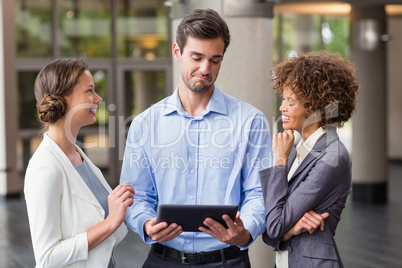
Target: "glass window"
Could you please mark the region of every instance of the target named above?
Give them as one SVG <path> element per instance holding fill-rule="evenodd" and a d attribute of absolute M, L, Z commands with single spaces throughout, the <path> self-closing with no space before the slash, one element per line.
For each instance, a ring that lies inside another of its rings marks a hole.
<path fill-rule="evenodd" d="M 19 173 L 20 173 L 22 177 L 25 176 L 25 172 L 28 165 L 30 159 L 42 140 L 42 136 L 37 133 L 39 132 L 35 132 L 29 133 L 28 132 L 22 133 L 20 131 L 20 134 L 17 140 L 17 146 L 16 150 L 17 158 L 17 169 Z"/>
<path fill-rule="evenodd" d="M 18 105 L 19 135 L 17 142 L 17 167 L 21 175 L 24 175 L 29 160 L 39 144 L 38 142 L 40 139 L 38 135 L 41 124 L 37 118 L 36 105 L 36 101 L 34 93 L 34 84 L 38 71 L 20 71 L 18 74 L 18 91 L 17 95 L 18 99 Z"/>
<path fill-rule="evenodd" d="M 95 125 L 108 125 L 109 111 L 107 108 L 108 103 L 107 94 L 108 90 L 107 87 L 108 83 L 107 78 L 107 72 L 103 70 L 91 70 L 91 74 L 92 74 L 95 86 L 95 90 L 98 95 L 102 98 L 102 103 L 98 104 L 98 109 L 96 115 L 96 121 Z"/>
<path fill-rule="evenodd" d="M 273 34 L 277 44 L 274 48 L 274 58 L 275 62 L 291 57 L 303 52 L 324 50 L 340 54 L 345 57 L 349 57 L 349 45 L 348 41 L 349 35 L 349 20 L 347 17 L 339 16 L 330 16 L 308 15 L 285 13 L 275 16 L 273 21 L 274 25 L 274 29 Z"/>
<path fill-rule="evenodd" d="M 348 17 L 328 17 L 323 18 L 320 24 L 321 28 L 321 37 L 324 44 L 325 50 L 331 52 L 338 53 L 344 57 L 348 58 L 350 53 L 349 40 L 350 22 Z"/>
<path fill-rule="evenodd" d="M 112 166 L 121 165 L 118 159 L 118 151 L 113 149 L 119 142 L 113 127 L 109 128 L 110 111 L 117 106 L 122 107 L 125 114 L 125 121 L 130 122 L 131 118 L 166 96 L 166 92 L 171 90 L 171 85 L 166 83 L 166 74 L 171 71 L 169 16 L 169 8 L 165 6 L 165 0 L 20 0 L 16 0 L 16 41 L 19 60 L 17 64 L 18 80 L 18 118 L 19 122 L 18 165 L 21 172 L 25 171 L 28 161 L 41 139 L 40 131 L 41 127 L 36 114 L 36 100 L 34 96 L 34 83 L 38 72 L 43 66 L 43 62 L 55 57 L 76 57 L 88 59 L 96 90 L 104 101 L 98 106 L 96 123 L 82 128 L 76 143 L 83 148 L 97 166 L 114 178 L 118 178 L 118 168 L 108 168 Z M 154 61 L 150 62 L 143 71 L 143 60 Z M 109 103 L 108 96 L 114 96 L 115 103 Z M 111 81 L 120 88 L 110 88 Z M 116 11 L 116 17 L 112 16 L 114 7 Z M 111 59 L 116 56 L 125 60 Z M 116 47 L 112 46 L 115 37 Z M 116 26 L 114 33 L 112 25 Z M 113 69 L 117 72 L 108 72 Z M 91 63 L 97 68 L 92 68 Z"/>
<path fill-rule="evenodd" d="M 19 86 L 18 95 L 18 108 L 19 128 L 23 129 L 32 128 L 39 128 L 40 124 L 37 118 L 36 105 L 36 101 L 34 93 L 34 85 L 36 77 L 38 72 L 28 72 L 19 71 L 18 74 L 18 88 Z"/>
<path fill-rule="evenodd" d="M 166 97 L 165 71 L 127 71 L 124 76 L 125 78 L 125 117 L 128 118 L 137 115 L 152 105 Z"/>
<path fill-rule="evenodd" d="M 168 29 L 169 25 L 168 20 L 168 9 L 164 4 L 165 0 L 138 0 L 134 1 L 130 0 L 118 0 L 118 19 L 117 23 L 118 45 L 118 51 L 119 57 L 137 58 L 141 58 L 149 60 L 153 60 L 156 58 L 164 58 L 169 57 L 169 52 Z"/>
<path fill-rule="evenodd" d="M 48 57 L 52 55 L 52 23 L 51 0 L 16 0 L 16 27 L 17 53 L 18 57 Z"/>
<path fill-rule="evenodd" d="M 62 57 L 110 57 L 112 53 L 111 45 L 112 41 L 111 28 L 111 1 L 107 0 L 62 0 L 57 2 L 59 3 L 59 31 L 60 53 Z"/>

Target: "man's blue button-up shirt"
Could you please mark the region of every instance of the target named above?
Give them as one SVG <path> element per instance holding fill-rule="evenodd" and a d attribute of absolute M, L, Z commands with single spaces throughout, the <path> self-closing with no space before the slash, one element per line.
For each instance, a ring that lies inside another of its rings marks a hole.
<path fill-rule="evenodd" d="M 227 204 L 238 205 L 244 226 L 250 233 L 253 240 L 265 230 L 265 214 L 258 170 L 270 167 L 272 163 L 271 141 L 268 121 L 262 112 L 250 105 L 220 91 L 216 86 L 206 109 L 195 118 L 183 110 L 177 90 L 171 95 L 148 109 L 136 117 L 131 124 L 127 139 L 120 183 L 133 185 L 135 191 L 134 205 L 127 210 L 126 219 L 128 226 L 147 243 L 155 242 L 144 233 L 144 223 L 156 216 L 158 204 Z M 230 246 L 203 232 L 184 232 L 177 237 L 162 244 L 181 251 L 192 252 L 210 251 Z M 239 248 L 247 248 L 251 243 Z"/>

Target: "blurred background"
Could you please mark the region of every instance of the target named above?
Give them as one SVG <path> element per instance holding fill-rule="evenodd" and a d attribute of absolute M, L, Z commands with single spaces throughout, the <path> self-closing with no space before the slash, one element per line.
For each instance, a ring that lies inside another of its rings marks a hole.
<path fill-rule="evenodd" d="M 173 92 L 178 83 L 179 74 L 171 55 L 171 46 L 175 39 L 175 29 L 181 18 L 193 8 L 212 8 L 218 11 L 228 23 L 232 36 L 232 42 L 226 53 L 217 83 L 220 89 L 252 104 L 265 113 L 273 130 L 278 128 L 278 99 L 268 79 L 271 67 L 282 60 L 304 52 L 324 50 L 340 54 L 355 63 L 361 85 L 356 113 L 339 133 L 353 158 L 353 191 L 347 208 L 343 236 L 357 232 L 347 227 L 358 220 L 374 222 L 365 212 L 381 211 L 372 215 L 375 219 L 382 218 L 369 232 L 401 223 L 401 216 L 389 217 L 401 209 L 401 199 L 397 193 L 401 190 L 402 142 L 398 133 L 402 133 L 402 78 L 400 65 L 402 61 L 402 0 L 356 0 L 344 1 L 312 0 L 170 0 L 0 0 L 0 210 L 4 216 L 0 216 L 0 252 L 0 267 L 33 267 L 33 253 L 23 255 L 29 260 L 18 262 L 6 252 L 18 252 L 12 241 L 24 238 L 24 252 L 32 252 L 23 198 L 23 188 L 25 169 L 31 156 L 41 141 L 41 128 L 36 116 L 36 104 L 33 87 L 36 76 L 41 68 L 53 59 L 63 57 L 83 57 L 89 64 L 97 91 L 103 99 L 97 114 L 97 123 L 83 128 L 80 133 L 79 144 L 95 164 L 102 169 L 111 186 L 118 185 L 126 132 L 133 117 Z M 402 263 L 391 251 L 394 261 L 386 265 L 387 253 L 380 254 L 380 264 L 370 261 L 358 264 L 351 259 L 352 267 L 402 267 Z M 130 233 L 125 249 L 135 246 L 140 259 L 146 257 L 147 246 Z M 261 257 L 268 248 L 251 251 L 256 267 L 272 267 L 261 264 L 271 260 L 272 254 Z M 382 233 L 377 233 L 378 239 L 395 235 L 393 227 Z M 377 249 L 373 249 L 358 259 L 371 257 Z M 351 251 L 346 246 L 352 242 L 345 239 L 344 253 Z M 10 232 L 15 229 L 19 230 L 15 238 Z M 352 218 L 360 213 L 368 217 Z M 366 242 L 355 246 L 363 249 Z M 21 222 L 21 226 L 13 225 L 14 221 Z M 387 240 L 391 248 L 396 246 Z"/>

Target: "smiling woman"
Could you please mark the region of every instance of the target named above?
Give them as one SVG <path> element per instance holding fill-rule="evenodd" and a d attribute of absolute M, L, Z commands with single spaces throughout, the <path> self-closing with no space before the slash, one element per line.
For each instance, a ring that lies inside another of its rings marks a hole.
<path fill-rule="evenodd" d="M 274 166 L 259 172 L 265 204 L 267 232 L 263 235 L 264 242 L 276 250 L 276 268 L 306 267 L 344 267 L 333 237 L 347 198 L 351 190 L 351 161 L 348 151 L 337 135 L 336 127 L 341 127 L 351 116 L 355 108 L 357 92 L 359 87 L 354 66 L 351 62 L 335 54 L 321 52 L 319 53 L 309 53 L 280 62 L 274 69 L 271 78 L 274 83 L 274 89 L 283 95 L 281 109 L 284 132 L 273 136 L 272 142 L 274 158 Z M 299 143 L 294 147 L 294 131 L 300 132 L 301 138 Z"/>
<path fill-rule="evenodd" d="M 96 110 L 102 99 L 95 91 L 94 81 L 86 63 L 80 59 L 57 59 L 45 66 L 39 73 L 35 82 L 35 96 L 37 100 L 37 111 L 39 120 L 48 129 L 41 143 L 31 159 L 26 172 L 24 189 L 35 259 L 38 266 L 43 267 L 114 267 L 113 248 L 123 239 L 127 232 L 126 226 L 123 222 L 127 208 L 133 204 L 134 189 L 129 185 L 119 185 L 112 191 L 99 169 L 95 166 L 76 144 L 77 135 L 81 127 L 95 122 Z"/>
<path fill-rule="evenodd" d="M 73 92 L 65 97 L 67 104 L 68 110 L 65 112 L 69 115 L 67 117 L 71 119 L 71 126 L 74 128 L 79 128 L 86 125 L 94 123 L 96 120 L 96 112 L 98 105 L 103 99 L 95 92 L 93 79 L 91 73 L 86 69 L 80 76 L 78 80 L 78 84 L 74 88 Z"/>
<path fill-rule="evenodd" d="M 290 129 L 298 131 L 299 133 L 303 133 L 303 124 L 307 116 L 307 111 L 305 107 L 304 108 L 304 103 L 300 101 L 292 91 L 286 86 L 283 90 L 282 95 L 283 93 L 282 103 L 279 109 L 282 113 L 282 121 L 284 130 Z"/>

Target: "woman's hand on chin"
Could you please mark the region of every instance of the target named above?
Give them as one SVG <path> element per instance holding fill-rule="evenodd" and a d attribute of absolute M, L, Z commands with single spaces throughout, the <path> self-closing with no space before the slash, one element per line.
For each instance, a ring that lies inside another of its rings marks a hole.
<path fill-rule="evenodd" d="M 283 132 L 284 133 L 279 133 L 273 136 L 272 146 L 274 158 L 274 166 L 283 165 L 287 165 L 289 155 L 292 147 L 294 143 L 295 138 L 292 130 L 288 129 Z"/>

